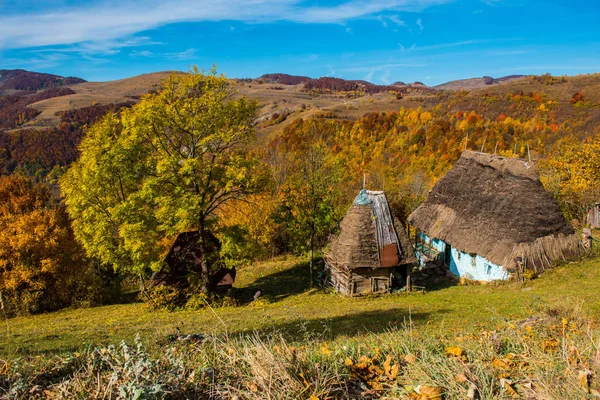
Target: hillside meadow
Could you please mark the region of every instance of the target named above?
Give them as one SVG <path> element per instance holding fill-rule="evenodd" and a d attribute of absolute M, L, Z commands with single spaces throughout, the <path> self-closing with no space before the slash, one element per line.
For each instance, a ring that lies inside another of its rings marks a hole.
<path fill-rule="evenodd" d="M 596 321 L 600 313 L 600 299 L 596 293 L 600 280 L 600 257 L 567 264 L 526 283 L 458 286 L 453 280 L 421 292 L 350 298 L 308 287 L 305 259 L 282 257 L 239 270 L 235 292 L 242 305 L 217 307 L 194 311 L 157 311 L 139 303 L 70 310 L 7 320 L 0 341 L 2 352 L 2 391 L 23 396 L 27 394 L 70 393 L 82 397 L 100 398 L 129 383 L 149 395 L 154 383 L 157 398 L 201 395 L 220 399 L 235 395 L 245 398 L 356 398 L 409 395 L 425 399 L 414 390 L 419 384 L 442 389 L 447 398 L 465 398 L 469 389 L 486 398 L 510 398 L 512 392 L 538 394 L 540 399 L 578 393 L 580 399 L 598 393 L 580 383 L 584 372 L 586 383 L 600 371 L 600 336 Z M 159 379 L 152 374 L 161 374 L 176 364 L 183 372 Z M 205 336 L 203 341 L 177 340 L 191 334 Z M 249 301 L 258 289 L 263 293 L 256 301 Z M 113 373 L 119 376 L 117 381 L 110 377 Z M 212 379 L 205 377 L 208 368 Z"/>
<path fill-rule="evenodd" d="M 153 95 L 120 93 L 114 104 L 93 104 L 94 93 L 70 87 L 88 96 L 80 109 L 60 112 L 58 104 L 75 95 L 66 92 L 46 103 L 59 126 L 52 128 L 4 131 L 0 136 L 0 187 L 6 187 L 0 206 L 1 263 L 9 269 L 3 290 L 4 334 L 0 332 L 0 391 L 7 398 L 310 398 L 412 398 L 416 399 L 533 397 L 540 398 L 596 397 L 600 359 L 597 322 L 600 310 L 598 258 L 565 264 L 530 281 L 464 285 L 448 280 L 417 292 L 348 298 L 311 285 L 307 252 L 321 250 L 365 179 L 370 189 L 385 189 L 393 212 L 403 221 L 423 201 L 432 185 L 450 169 L 465 148 L 511 157 L 532 158 L 541 171 L 544 184 L 578 228 L 590 202 L 597 201 L 600 185 L 599 99 L 596 94 L 600 75 L 569 77 L 527 77 L 471 91 L 438 91 L 428 88 L 392 92 L 378 86 L 371 92 L 331 88 L 348 82 L 320 80 L 309 87 L 253 81 L 230 81 L 213 71 L 209 77 L 197 72 L 170 77 Z M 238 267 L 234 293 L 223 298 L 208 297 L 208 268 L 186 292 L 154 290 L 144 304 L 134 288 L 122 294 L 119 287 L 159 270 L 178 233 L 210 226 L 222 244 L 220 255 L 227 265 Z M 180 131 L 180 109 L 199 111 L 186 114 L 185 132 L 195 132 L 188 146 L 173 146 L 171 133 Z M 213 81 L 215 88 L 193 97 L 172 82 L 185 82 L 195 89 Z M 212 152 L 217 174 L 207 162 L 201 142 L 228 144 Z M 214 126 L 217 120 L 221 129 L 207 137 L 194 126 Z M 21 93 L 15 107 L 19 110 L 32 99 Z M 178 300 L 152 307 L 163 295 Z M 27 114 L 10 121 L 25 127 Z M 221 207 L 221 187 L 231 201 Z M 202 183 L 209 196 L 197 196 Z M 209 105 L 215 114 L 201 112 Z"/>

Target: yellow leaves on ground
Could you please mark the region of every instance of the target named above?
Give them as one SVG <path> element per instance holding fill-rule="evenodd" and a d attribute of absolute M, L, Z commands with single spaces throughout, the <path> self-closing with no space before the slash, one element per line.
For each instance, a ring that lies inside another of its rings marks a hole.
<path fill-rule="evenodd" d="M 350 357 L 346 357 L 344 364 L 350 368 L 354 376 L 363 382 L 365 382 L 371 389 L 377 391 L 382 390 L 386 387 L 384 385 L 396 380 L 400 370 L 399 364 L 393 362 L 394 359 L 392 355 L 388 354 L 385 360 L 380 364 L 377 362 L 380 355 L 380 349 L 375 349 L 375 353 L 372 357 L 361 355 L 355 363 Z"/>
<path fill-rule="evenodd" d="M 405 355 L 403 359 L 407 364 L 411 364 L 416 362 L 417 361 L 417 357 L 414 354 L 410 353 L 406 355 Z"/>
<path fill-rule="evenodd" d="M 519 393 L 514 389 L 512 381 L 509 379 L 501 378 L 500 380 L 500 384 L 503 390 L 505 390 L 507 394 L 511 396 L 511 397 L 518 398 L 520 397 Z"/>
<path fill-rule="evenodd" d="M 420 385 L 415 388 L 415 393 L 409 394 L 409 398 L 416 400 L 443 400 L 444 391 L 442 387 L 436 386 Z"/>
<path fill-rule="evenodd" d="M 548 353 L 552 353 L 557 351 L 559 346 L 558 340 L 554 339 L 550 339 L 548 340 L 544 340 L 541 345 L 542 345 L 543 350 Z"/>
<path fill-rule="evenodd" d="M 332 352 L 325 344 L 323 344 L 320 351 L 322 355 L 327 356 L 331 355 L 332 353 Z"/>
<path fill-rule="evenodd" d="M 457 346 L 453 346 L 455 347 L 447 347 L 445 350 L 447 355 L 450 356 L 455 357 L 459 357 L 459 358 L 463 356 L 463 349 Z"/>

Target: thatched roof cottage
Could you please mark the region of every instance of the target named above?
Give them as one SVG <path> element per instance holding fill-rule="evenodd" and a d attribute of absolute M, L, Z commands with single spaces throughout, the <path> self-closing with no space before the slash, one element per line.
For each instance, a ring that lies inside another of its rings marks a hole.
<path fill-rule="evenodd" d="M 573 228 L 565 219 L 558 204 L 542 186 L 537 169 L 531 164 L 523 160 L 469 151 L 465 151 L 452 169 L 436 183 L 425 202 L 410 215 L 409 222 L 419 230 L 417 247 L 419 262 L 431 261 L 447 265 L 454 275 L 473 280 L 488 281 L 520 276 L 527 270 L 537 273 L 551 267 L 555 261 L 574 257 L 580 254 L 580 241 Z"/>
<path fill-rule="evenodd" d="M 394 269 L 399 268 L 412 268 L 416 261 L 412 248 L 402 226 L 392 213 L 390 209 L 384 191 L 368 191 L 363 189 L 356 198 L 341 222 L 339 232 L 333 237 L 328 250 L 325 254 L 326 268 L 331 284 L 338 292 L 350 295 L 387 292 L 391 289 Z"/>

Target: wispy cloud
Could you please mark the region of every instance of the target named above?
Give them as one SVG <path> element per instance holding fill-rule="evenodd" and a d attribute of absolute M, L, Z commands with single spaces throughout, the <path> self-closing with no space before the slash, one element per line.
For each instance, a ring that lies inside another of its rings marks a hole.
<path fill-rule="evenodd" d="M 170 53 L 166 53 L 164 56 L 169 59 L 177 61 L 181 61 L 194 59 L 196 56 L 196 49 L 192 48 L 190 48 L 186 50 L 181 52 Z"/>
<path fill-rule="evenodd" d="M 505 39 L 500 39 L 488 40 L 478 39 L 458 41 L 457 42 L 443 43 L 422 46 L 418 46 L 414 44 L 408 48 L 400 43 L 398 45 L 402 52 L 421 51 L 426 51 L 460 47 L 481 44 L 506 43 L 505 42 L 519 41 L 523 39 L 517 38 L 507 38 Z"/>
<path fill-rule="evenodd" d="M 13 58 L 0 58 L 0 68 L 19 68 L 42 69 L 55 67 L 69 59 L 69 56 L 61 53 L 49 53 L 47 54 L 36 54 L 32 57 L 15 59 Z"/>
<path fill-rule="evenodd" d="M 105 56 L 117 54 L 121 52 L 121 49 L 146 46 L 158 45 L 163 44 L 150 39 L 152 38 L 146 36 L 134 37 L 122 40 L 88 41 L 66 46 L 52 46 L 34 50 L 35 52 L 42 53 L 74 53 L 85 56 Z"/>
<path fill-rule="evenodd" d="M 375 18 L 386 28 L 388 28 L 390 22 L 397 26 L 406 27 L 408 27 L 407 26 L 406 22 L 400 19 L 398 15 L 379 15 Z"/>
<path fill-rule="evenodd" d="M 423 22 L 421 18 L 420 18 L 416 20 L 416 25 L 420 28 L 418 29 L 422 31 L 424 29 Z"/>
<path fill-rule="evenodd" d="M 453 0 L 350 0 L 334 6 L 304 6 L 300 0 L 205 0 L 201 2 L 194 0 L 172 0 L 168 2 L 157 0 L 126 0 L 118 2 L 114 0 L 103 0 L 92 5 L 65 7 L 56 6 L 36 14 L 11 14 L 0 16 L 0 48 L 21 48 L 58 45 L 67 45 L 86 42 L 99 43 L 124 38 L 168 24 L 189 21 L 230 21 L 259 22 L 288 21 L 300 23 L 342 23 L 350 20 L 400 11 L 419 11 L 434 5 L 447 3 Z M 41 0 L 39 9 L 44 9 Z"/>
<path fill-rule="evenodd" d="M 532 51 L 524 50 L 492 50 L 494 51 L 489 51 L 485 53 L 485 55 L 490 56 L 506 56 L 517 55 L 530 54 L 531 52 Z"/>
<path fill-rule="evenodd" d="M 152 52 L 147 50 L 138 51 L 134 50 L 129 55 L 132 57 L 141 57 L 148 58 L 153 57 L 156 55 Z"/>

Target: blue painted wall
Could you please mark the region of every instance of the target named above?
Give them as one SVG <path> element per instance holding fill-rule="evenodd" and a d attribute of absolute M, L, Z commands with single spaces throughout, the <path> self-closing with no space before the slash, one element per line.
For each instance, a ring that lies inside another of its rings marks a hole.
<path fill-rule="evenodd" d="M 503 268 L 478 255 L 465 253 L 451 247 L 449 268 L 450 272 L 456 276 L 463 278 L 480 281 L 505 280 L 509 278 L 509 274 Z M 447 244 L 439 239 L 432 239 L 420 231 L 419 236 L 420 240 L 424 242 L 431 247 L 440 252 L 435 262 L 440 265 L 444 262 L 445 252 Z M 425 264 L 425 257 L 417 249 L 417 257 L 421 265 Z"/>

